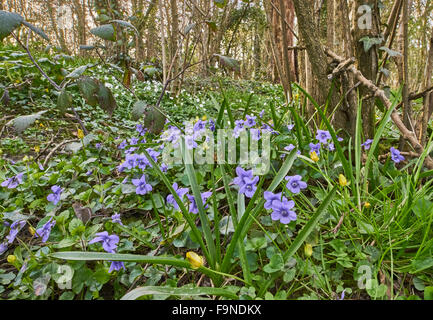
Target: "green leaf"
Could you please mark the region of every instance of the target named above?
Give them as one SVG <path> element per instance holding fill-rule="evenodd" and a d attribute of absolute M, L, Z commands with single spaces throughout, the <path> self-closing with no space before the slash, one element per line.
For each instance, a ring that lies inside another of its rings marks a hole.
<path fill-rule="evenodd" d="M 364 51 L 367 52 L 375 45 L 378 45 L 382 43 L 383 42 L 383 38 L 379 37 L 378 38 L 370 37 L 367 36 L 362 38 L 358 41 L 363 42 L 364 47 Z"/>
<path fill-rule="evenodd" d="M 89 45 L 80 45 L 79 49 L 84 51 L 91 50 L 95 49 L 96 47 L 97 46 Z"/>
<path fill-rule="evenodd" d="M 21 133 L 25 131 L 28 128 L 45 113 L 47 112 L 46 109 L 45 111 L 41 111 L 33 115 L 21 116 L 14 119 L 9 122 L 8 125 L 13 125 L 17 133 Z"/>
<path fill-rule="evenodd" d="M 26 21 L 23 21 L 22 24 L 26 26 L 30 29 L 35 33 L 47 41 L 50 41 L 49 37 L 39 28 L 31 24 Z"/>
<path fill-rule="evenodd" d="M 98 94 L 98 99 L 101 110 L 102 109 L 107 112 L 111 117 L 113 113 L 117 106 L 117 104 L 113 94 L 111 90 L 107 88 L 104 84 L 100 83 L 99 85 Z"/>
<path fill-rule="evenodd" d="M 94 28 L 90 30 L 91 33 L 105 40 L 110 41 L 114 41 L 116 40 L 114 27 L 110 24 L 106 24 L 99 27 Z"/>
<path fill-rule="evenodd" d="M 222 9 L 223 8 L 227 5 L 228 1 L 229 0 L 214 0 L 214 3 L 217 7 Z"/>
<path fill-rule="evenodd" d="M 269 264 L 265 265 L 263 269 L 266 273 L 274 273 L 281 270 L 284 266 L 284 262 L 283 258 L 281 254 L 276 254 L 271 257 Z"/>
<path fill-rule="evenodd" d="M 0 10 L 0 41 L 1 41 L 12 33 L 24 20 L 24 19 L 21 15 L 14 13 L 3 11 Z"/>
<path fill-rule="evenodd" d="M 134 26 L 130 23 L 126 21 L 122 20 L 112 20 L 111 23 L 116 23 L 120 25 L 121 26 L 132 29 L 138 34 L 139 33 L 135 26 Z"/>
<path fill-rule="evenodd" d="M 421 258 L 413 261 L 411 265 L 411 273 L 415 274 L 427 269 L 433 267 L 433 258 L 429 257 L 425 258 Z"/>
<path fill-rule="evenodd" d="M 218 54 L 214 54 L 214 56 L 218 57 L 220 63 L 223 67 L 228 69 L 239 73 L 240 71 L 240 63 L 238 60 L 222 55 Z"/>
<path fill-rule="evenodd" d="M 147 107 L 147 103 L 144 101 L 138 101 L 134 103 L 131 113 L 132 120 L 137 121 L 142 118 L 144 114 Z"/>
<path fill-rule="evenodd" d="M 70 78 L 75 79 L 79 78 L 87 69 L 88 67 L 89 66 L 85 65 L 77 68 L 66 76 L 66 78 Z"/>
<path fill-rule="evenodd" d="M 58 98 L 57 102 L 57 106 L 62 113 L 65 113 L 72 105 L 72 95 L 64 89 L 63 89 L 59 95 Z"/>
<path fill-rule="evenodd" d="M 89 105 L 94 107 L 98 105 L 99 101 L 98 99 L 99 81 L 95 79 L 88 77 L 81 77 L 77 82 L 80 91 L 86 101 Z"/>
<path fill-rule="evenodd" d="M 163 129 L 165 124 L 166 118 L 161 112 L 151 105 L 145 112 L 145 117 L 143 123 L 144 127 L 148 129 L 150 133 L 155 134 L 160 134 Z"/>
<path fill-rule="evenodd" d="M 148 287 L 141 287 L 133 290 L 121 298 L 121 300 L 135 300 L 143 296 L 150 295 L 163 295 L 184 297 L 201 296 L 205 295 L 216 296 L 220 296 L 232 299 L 239 299 L 236 295 L 229 290 L 221 288 L 202 287 L 196 288 L 178 287 L 162 287 L 150 286 Z"/>
<path fill-rule="evenodd" d="M 427 286 L 429 287 L 425 287 L 424 292 L 424 300 L 433 300 L 433 286 Z"/>
<path fill-rule="evenodd" d="M 402 54 L 400 52 L 392 50 L 390 48 L 383 46 L 379 48 L 381 50 L 387 52 L 390 57 L 402 56 Z"/>

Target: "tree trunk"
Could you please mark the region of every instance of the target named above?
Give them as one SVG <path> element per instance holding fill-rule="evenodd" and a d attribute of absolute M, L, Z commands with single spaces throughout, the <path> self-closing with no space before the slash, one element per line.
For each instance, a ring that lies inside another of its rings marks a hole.
<path fill-rule="evenodd" d="M 353 45 L 355 49 L 355 52 L 358 68 L 366 78 L 376 84 L 378 69 L 378 56 L 377 52 L 378 46 L 374 45 L 366 51 L 362 39 L 370 38 L 370 39 L 379 37 L 379 28 L 377 24 L 378 18 L 378 8 L 376 0 L 356 0 L 354 8 L 354 15 L 357 19 L 354 19 L 354 40 Z M 375 127 L 375 98 L 368 98 L 362 102 L 362 125 L 365 138 L 373 138 Z M 371 12 L 365 11 L 362 13 L 358 13 L 359 7 L 368 5 L 371 9 Z M 369 95 L 370 93 L 367 88 L 361 87 L 360 90 L 360 94 L 364 97 Z M 367 20 L 363 21 L 363 14 Z"/>

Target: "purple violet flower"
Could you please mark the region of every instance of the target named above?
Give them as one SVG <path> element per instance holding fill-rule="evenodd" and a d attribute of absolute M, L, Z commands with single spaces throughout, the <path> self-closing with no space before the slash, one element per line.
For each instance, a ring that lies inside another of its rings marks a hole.
<path fill-rule="evenodd" d="M 256 125 L 256 121 L 257 117 L 255 116 L 251 116 L 247 115 L 246 118 L 247 120 L 244 122 L 245 126 L 250 128 Z"/>
<path fill-rule="evenodd" d="M 120 271 L 122 269 L 126 270 L 124 263 L 125 262 L 115 261 L 111 261 L 111 264 L 108 272 L 111 273 L 114 271 Z"/>
<path fill-rule="evenodd" d="M 309 145 L 310 149 L 310 153 L 315 152 L 319 157 L 320 153 L 321 144 L 320 142 L 317 144 L 310 143 Z"/>
<path fill-rule="evenodd" d="M 23 183 L 22 178 L 24 174 L 25 173 L 19 173 L 19 174 L 2 182 L 1 186 L 10 189 L 14 189 L 19 185 Z"/>
<path fill-rule="evenodd" d="M 7 239 L 9 244 L 13 243 L 13 242 L 21 229 L 23 228 L 26 223 L 27 222 L 23 220 L 21 221 L 16 221 L 11 224 L 10 228 L 11 228 L 8 236 L 6 236 L 6 240 Z"/>
<path fill-rule="evenodd" d="M 174 182 L 173 186 L 172 186 L 178 196 L 182 201 L 183 199 L 183 197 L 188 193 L 189 189 L 187 188 L 179 188 L 178 184 Z M 166 199 L 168 204 L 170 204 L 175 208 L 173 209 L 178 210 L 180 209 L 179 206 L 175 200 L 173 194 L 169 194 Z"/>
<path fill-rule="evenodd" d="M 369 150 L 373 141 L 372 139 L 369 139 L 367 140 L 360 146 L 364 147 L 365 150 Z"/>
<path fill-rule="evenodd" d="M 390 148 L 391 154 L 391 158 L 394 163 L 400 163 L 400 162 L 405 160 L 405 157 L 401 155 L 400 151 L 392 147 Z"/>
<path fill-rule="evenodd" d="M 88 243 L 92 244 L 100 242 L 102 245 L 104 250 L 109 253 L 115 253 L 115 251 L 119 242 L 119 238 L 118 236 L 114 234 L 112 235 L 108 235 L 108 232 L 104 231 L 106 232 L 97 233 L 95 238 Z"/>
<path fill-rule="evenodd" d="M 189 208 L 189 212 L 193 214 L 197 214 L 199 213 L 197 204 L 194 197 L 195 196 L 187 195 L 188 198 L 191 203 L 190 204 Z M 205 192 L 201 194 L 202 200 L 203 206 L 204 204 L 204 209 L 208 209 L 208 205 L 205 205 L 205 202 L 206 204 L 208 198 L 212 195 L 212 192 Z"/>
<path fill-rule="evenodd" d="M 282 197 L 282 193 L 275 194 L 271 192 L 267 191 L 265 192 L 264 193 L 264 197 L 266 201 L 264 207 L 264 208 L 268 210 L 273 209 L 274 205 L 275 204 L 280 201 L 281 201 Z"/>
<path fill-rule="evenodd" d="M 279 221 L 283 224 L 288 224 L 292 221 L 296 220 L 297 218 L 296 212 L 291 209 L 293 209 L 295 205 L 294 201 L 289 201 L 285 198 L 284 197 L 282 201 L 274 201 L 272 209 L 273 209 L 273 211 L 271 215 L 272 220 L 275 221 Z"/>
<path fill-rule="evenodd" d="M 52 186 L 51 189 L 53 193 L 48 195 L 47 198 L 47 200 L 51 202 L 55 205 L 57 205 L 61 198 L 61 195 L 64 190 L 64 189 L 60 187 L 55 185 L 56 186 Z"/>
<path fill-rule="evenodd" d="M 5 243 L 1 243 L 0 246 L 0 256 L 4 254 L 7 250 L 8 249 L 8 245 Z"/>
<path fill-rule="evenodd" d="M 324 144 L 327 144 L 329 140 L 333 139 L 332 138 L 330 133 L 328 132 L 330 131 L 318 130 L 317 132 L 316 139 L 320 142 Z"/>
<path fill-rule="evenodd" d="M 56 221 L 52 221 L 53 218 L 50 218 L 48 222 L 43 226 L 40 228 L 36 230 L 35 235 L 36 238 L 42 238 L 42 243 L 46 243 L 50 235 L 52 227 L 56 224 Z"/>
<path fill-rule="evenodd" d="M 257 184 L 259 180 L 259 177 L 257 176 L 252 179 L 248 178 L 245 178 L 244 181 L 244 185 L 240 188 L 239 193 L 243 194 L 248 198 L 252 198 L 257 189 Z"/>
<path fill-rule="evenodd" d="M 302 177 L 300 175 L 297 175 L 293 176 L 289 176 L 285 178 L 288 182 L 286 186 L 288 190 L 289 190 L 294 194 L 298 194 L 300 193 L 302 189 L 306 189 L 307 187 L 307 183 L 303 181 L 302 182 Z"/>
<path fill-rule="evenodd" d="M 144 174 L 140 179 L 132 179 L 132 183 L 137 187 L 136 190 L 136 194 L 139 195 L 144 195 L 152 191 L 152 187 L 151 185 L 146 183 L 146 178 Z"/>
<path fill-rule="evenodd" d="M 119 214 L 115 214 L 111 216 L 112 221 L 115 225 L 116 223 L 118 224 L 122 226 L 123 226 L 123 224 L 121 220 L 121 215 Z"/>
<path fill-rule="evenodd" d="M 245 180 L 248 179 L 252 179 L 254 178 L 253 174 L 253 170 L 246 171 L 241 167 L 240 166 L 236 168 L 236 172 L 238 176 L 233 180 L 233 183 L 237 185 L 241 188 L 242 188 L 245 183 Z"/>

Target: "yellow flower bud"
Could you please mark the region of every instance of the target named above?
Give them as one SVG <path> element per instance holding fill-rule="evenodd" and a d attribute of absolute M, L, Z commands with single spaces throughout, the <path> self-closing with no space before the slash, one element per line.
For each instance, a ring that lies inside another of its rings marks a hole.
<path fill-rule="evenodd" d="M 319 160 L 319 158 L 316 152 L 314 151 L 310 153 L 310 156 L 311 160 L 312 160 L 317 163 Z"/>
<path fill-rule="evenodd" d="M 306 244 L 305 243 L 304 252 L 307 257 L 311 257 L 313 253 L 313 248 L 311 244 Z"/>
<path fill-rule="evenodd" d="M 365 202 L 364 205 L 365 208 L 367 209 L 371 207 L 371 204 L 369 202 Z"/>
<path fill-rule="evenodd" d="M 349 184 L 346 178 L 343 174 L 340 174 L 339 177 L 339 182 L 340 186 L 345 187 L 349 185 Z"/>
<path fill-rule="evenodd" d="M 7 262 L 11 264 L 15 263 L 16 259 L 16 256 L 12 255 L 9 255 L 7 258 Z"/>
<path fill-rule="evenodd" d="M 78 138 L 82 140 L 84 137 L 84 132 L 80 129 L 78 129 L 77 134 Z"/>
<path fill-rule="evenodd" d="M 47 89 L 46 87 L 45 92 L 47 92 L 48 94 L 49 91 L 48 87 Z"/>
<path fill-rule="evenodd" d="M 207 120 L 207 116 L 206 115 L 202 117 L 202 120 L 205 121 Z"/>
<path fill-rule="evenodd" d="M 40 146 L 35 146 L 34 149 L 35 152 L 38 153 L 40 152 Z"/>
<path fill-rule="evenodd" d="M 186 259 L 189 261 L 193 268 L 193 269 L 197 269 L 202 266 L 203 266 L 203 257 L 202 257 L 198 255 L 194 252 L 188 252 L 186 255 Z"/>
<path fill-rule="evenodd" d="M 36 229 L 31 226 L 28 228 L 28 229 L 31 235 L 34 236 L 36 232 Z"/>
<path fill-rule="evenodd" d="M 28 162 L 29 161 L 29 157 L 27 155 L 23 157 L 22 161 L 24 162 Z"/>

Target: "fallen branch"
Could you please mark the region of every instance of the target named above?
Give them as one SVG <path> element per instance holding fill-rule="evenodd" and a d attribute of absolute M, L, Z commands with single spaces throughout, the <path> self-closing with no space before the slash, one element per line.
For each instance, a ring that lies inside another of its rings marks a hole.
<path fill-rule="evenodd" d="M 407 128 L 403 122 L 399 114 L 394 110 L 391 115 L 391 118 L 397 127 L 401 134 L 403 138 L 411 144 L 415 151 L 419 157 L 424 151 L 424 147 L 420 143 L 415 133 Z M 374 96 L 378 98 L 383 102 L 387 109 L 389 109 L 392 107 L 392 103 L 387 97 L 384 91 L 379 88 L 371 81 L 364 77 L 364 75 L 354 66 L 352 65 L 347 68 L 348 71 L 352 73 L 357 80 L 361 82 L 361 84 L 370 90 Z M 340 64 L 346 60 L 339 56 L 327 48 L 325 48 L 325 53 Z M 433 169 L 433 159 L 428 155 L 425 159 L 425 164 L 428 169 Z"/>
<path fill-rule="evenodd" d="M 61 143 L 55 146 L 47 156 L 44 161 L 43 166 L 45 168 L 50 159 L 58 149 L 59 149 L 63 146 L 69 143 L 77 142 L 81 140 L 76 139 L 72 139 L 74 140 L 68 140 L 64 141 Z"/>

